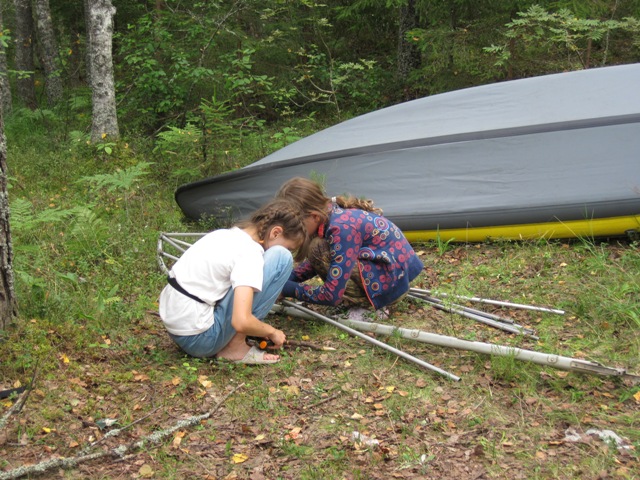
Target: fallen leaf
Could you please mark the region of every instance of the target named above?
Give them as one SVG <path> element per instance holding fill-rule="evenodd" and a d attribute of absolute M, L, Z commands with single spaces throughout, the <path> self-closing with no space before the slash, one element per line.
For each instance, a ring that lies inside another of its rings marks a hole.
<path fill-rule="evenodd" d="M 211 387 L 213 384 L 213 382 L 209 380 L 207 376 L 205 375 L 200 375 L 198 378 L 199 383 L 205 388 L 211 388 Z"/>
<path fill-rule="evenodd" d="M 71 362 L 70 361 L 67 355 L 63 353 L 63 354 L 60 355 L 60 359 L 61 359 L 63 363 L 67 364 Z"/>
<path fill-rule="evenodd" d="M 247 455 L 239 453 L 237 453 L 233 455 L 232 460 L 233 463 L 236 464 L 242 463 L 248 460 L 249 457 Z"/>
<path fill-rule="evenodd" d="M 171 383 L 175 386 L 179 385 L 181 381 L 182 380 L 178 377 L 174 377 L 171 381 Z"/>
<path fill-rule="evenodd" d="M 178 431 L 175 435 L 172 443 L 174 447 L 178 447 L 181 443 L 181 442 L 184 437 L 186 433 L 187 432 L 182 431 Z"/>
<path fill-rule="evenodd" d="M 282 388 L 290 394 L 292 395 L 296 395 L 296 396 L 300 394 L 300 390 L 299 387 L 295 386 L 283 386 Z"/>
<path fill-rule="evenodd" d="M 68 380 L 69 382 L 70 383 L 75 384 L 84 388 L 85 387 L 87 387 L 87 383 L 78 378 L 72 378 Z"/>
<path fill-rule="evenodd" d="M 155 473 L 150 465 L 146 464 L 142 465 L 138 472 L 141 477 L 144 478 L 149 478 L 153 477 Z"/>
<path fill-rule="evenodd" d="M 636 402 L 636 403 L 640 403 L 640 390 L 634 394 L 633 397 Z"/>
<path fill-rule="evenodd" d="M 68 446 L 70 447 L 68 448 L 75 448 L 79 446 L 79 443 L 75 441 L 70 441 Z"/>

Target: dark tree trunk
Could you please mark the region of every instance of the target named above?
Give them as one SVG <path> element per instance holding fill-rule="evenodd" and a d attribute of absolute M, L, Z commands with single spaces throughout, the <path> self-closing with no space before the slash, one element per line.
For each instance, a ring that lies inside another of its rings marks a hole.
<path fill-rule="evenodd" d="M 63 88 L 60 68 L 59 67 L 57 42 L 54 34 L 50 11 L 49 0 L 34 0 L 35 11 L 36 15 L 36 27 L 41 63 L 44 71 L 45 79 L 45 89 L 49 105 L 53 105 L 61 100 L 63 93 Z"/>
<path fill-rule="evenodd" d="M 9 220 L 9 207 L 7 187 L 7 177 L 8 179 L 6 156 L 6 143 L 4 131 L 4 117 L 0 109 L 0 330 L 5 330 L 17 313 L 17 305 L 14 290 L 14 279 L 12 267 L 13 256 Z M 5 90 L 3 86 L 0 86 L 0 96 L 4 104 L 4 98 L 9 92 Z"/>
<path fill-rule="evenodd" d="M 12 109 L 12 100 L 9 81 L 7 64 L 6 51 L 4 45 L 0 42 L 0 91 L 2 91 L 2 102 L 0 106 L 4 114 L 10 113 Z M 0 3 L 0 29 L 3 29 L 4 21 L 3 23 L 2 8 L 2 3 Z"/>
<path fill-rule="evenodd" d="M 33 54 L 33 20 L 30 0 L 14 0 L 16 20 L 15 27 L 15 68 L 18 72 L 18 78 L 16 82 L 17 92 L 20 99 L 31 109 L 35 109 L 37 105 L 34 74 L 35 70 Z"/>
<path fill-rule="evenodd" d="M 421 56 L 416 44 L 406 39 L 406 33 L 417 26 L 418 22 L 415 4 L 415 0 L 408 0 L 406 4 L 400 7 L 399 22 L 398 53 L 397 75 L 400 82 L 405 85 L 409 75 L 412 71 L 420 67 L 421 60 Z M 411 96 L 405 87 L 404 95 L 405 100 L 409 100 Z"/>
<path fill-rule="evenodd" d="M 86 44 L 85 49 L 85 53 L 84 57 L 85 61 L 85 67 L 86 81 L 88 85 L 91 85 L 91 26 L 90 11 L 90 0 L 83 0 L 84 9 L 85 31 L 86 29 L 85 42 Z"/>
<path fill-rule="evenodd" d="M 89 12 L 90 22 L 88 29 L 91 41 L 90 46 L 91 81 L 92 95 L 92 127 L 91 138 L 93 142 L 101 142 L 106 138 L 113 140 L 119 137 L 116 107 L 115 90 L 112 54 L 113 18 L 116 12 L 110 0 L 89 0 L 90 8 Z"/>

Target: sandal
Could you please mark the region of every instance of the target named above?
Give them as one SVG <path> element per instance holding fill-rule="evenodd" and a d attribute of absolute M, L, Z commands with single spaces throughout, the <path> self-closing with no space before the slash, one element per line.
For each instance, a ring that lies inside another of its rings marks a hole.
<path fill-rule="evenodd" d="M 264 355 L 270 353 L 253 346 L 249 350 L 242 359 L 238 360 L 229 360 L 218 358 L 218 361 L 223 361 L 236 364 L 258 365 L 265 364 L 271 364 L 278 363 L 281 359 L 275 360 L 268 360 L 264 359 Z"/>

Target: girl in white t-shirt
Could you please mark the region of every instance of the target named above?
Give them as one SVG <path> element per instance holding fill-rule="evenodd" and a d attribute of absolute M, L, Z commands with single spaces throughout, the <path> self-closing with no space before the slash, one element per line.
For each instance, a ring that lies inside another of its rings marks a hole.
<path fill-rule="evenodd" d="M 306 238 L 306 231 L 301 211 L 288 200 L 277 199 L 272 201 L 255 212 L 249 219 L 229 229 L 216 230 L 206 235 L 192 245 L 173 266 L 169 275 L 169 282 L 160 295 L 159 312 L 171 338 L 186 353 L 195 357 L 216 357 L 242 363 L 253 364 L 276 363 L 280 356 L 247 346 L 246 335 L 270 339 L 277 349 L 284 344 L 286 338 L 284 333 L 262 321 L 271 310 L 292 270 L 293 263 L 292 252 L 301 248 Z"/>

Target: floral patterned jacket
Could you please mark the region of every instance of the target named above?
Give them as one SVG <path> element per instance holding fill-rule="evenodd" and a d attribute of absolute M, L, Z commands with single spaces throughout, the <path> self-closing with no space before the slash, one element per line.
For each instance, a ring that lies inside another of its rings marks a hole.
<path fill-rule="evenodd" d="M 396 300 L 409 290 L 411 281 L 418 276 L 424 267 L 400 229 L 385 217 L 358 209 L 343 209 L 333 204 L 329 222 L 319 228 L 318 235 L 327 239 L 330 245 L 331 263 L 325 283 L 319 286 L 306 285 L 301 283 L 317 275 L 308 261 L 304 261 L 294 269 L 282 292 L 285 296 L 316 304 L 329 305 L 339 305 L 345 292 L 345 287 L 353 269 L 358 268 L 367 297 L 375 310 L 385 306 Z"/>

